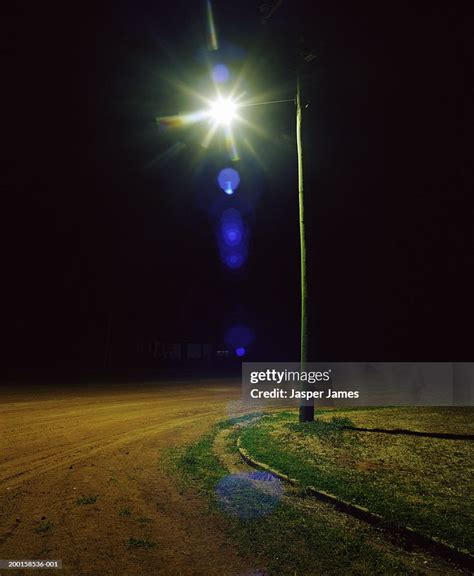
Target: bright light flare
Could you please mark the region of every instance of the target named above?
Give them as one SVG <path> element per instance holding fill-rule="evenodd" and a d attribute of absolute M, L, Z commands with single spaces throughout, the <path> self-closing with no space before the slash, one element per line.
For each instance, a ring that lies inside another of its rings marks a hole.
<path fill-rule="evenodd" d="M 210 117 L 216 124 L 221 125 L 229 126 L 236 115 L 237 107 L 235 103 L 230 99 L 219 98 L 218 100 L 212 103 L 209 112 Z"/>
<path fill-rule="evenodd" d="M 204 106 L 199 111 L 155 118 L 161 131 L 172 129 L 184 129 L 205 121 L 208 126 L 206 132 L 202 134 L 201 146 L 205 149 L 209 148 L 216 135 L 220 133 L 224 138 L 224 144 L 231 160 L 235 162 L 239 160 L 238 138 L 242 139 L 242 133 L 241 128 L 251 129 L 260 138 L 270 139 L 271 135 L 262 129 L 258 123 L 254 123 L 240 114 L 241 110 L 245 108 L 294 101 L 294 99 L 278 100 L 267 100 L 271 93 L 267 93 L 251 99 L 245 99 L 246 91 L 238 93 L 239 84 L 242 78 L 237 78 L 234 86 L 223 95 L 216 84 L 222 83 L 228 79 L 229 72 L 226 66 L 222 64 L 216 64 L 213 69 L 213 74 L 219 72 L 217 76 L 213 77 L 216 91 L 213 100 L 194 91 L 181 82 L 174 81 L 175 87 L 179 90 L 203 102 Z M 231 195 L 235 192 L 236 185 L 228 178 L 221 187 L 227 195 Z M 248 140 L 244 139 L 244 143 L 253 155 L 257 157 L 255 149 Z M 210 1 L 208 5 L 211 10 Z"/>

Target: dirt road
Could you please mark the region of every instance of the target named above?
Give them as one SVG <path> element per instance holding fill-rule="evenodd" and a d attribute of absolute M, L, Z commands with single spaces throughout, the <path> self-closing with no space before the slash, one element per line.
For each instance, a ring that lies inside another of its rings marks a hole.
<path fill-rule="evenodd" d="M 62 559 L 63 570 L 36 572 L 79 576 L 84 575 L 242 575 L 250 573 L 254 567 L 244 565 L 231 544 L 225 540 L 218 517 L 209 515 L 204 501 L 181 492 L 164 470 L 159 458 L 164 449 L 199 437 L 216 421 L 226 416 L 240 394 L 239 381 L 208 380 L 192 383 L 129 384 L 121 387 L 89 386 L 0 390 L 0 559 Z M 34 570 L 20 571 L 9 570 L 8 574 L 34 574 Z M 77 503 L 82 497 L 95 502 L 82 505 Z M 144 543 L 153 543 L 153 547 L 147 548 Z"/>

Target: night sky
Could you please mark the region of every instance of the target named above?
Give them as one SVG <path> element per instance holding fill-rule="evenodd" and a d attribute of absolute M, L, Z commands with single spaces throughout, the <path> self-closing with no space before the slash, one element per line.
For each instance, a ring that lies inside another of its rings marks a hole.
<path fill-rule="evenodd" d="M 240 200 L 246 207 L 250 234 L 248 261 L 244 269 L 232 274 L 221 265 L 214 232 L 212 207 L 223 198 L 214 174 L 229 162 L 217 145 L 202 156 L 196 131 L 160 131 L 154 118 L 193 108 L 193 99 L 175 87 L 173 79 L 195 89 L 206 86 L 206 22 L 203 2 L 176 0 L 80 3 L 23 3 L 4 25 L 9 79 L 4 88 L 9 97 L 2 118 L 8 129 L 4 279 L 5 359 L 2 372 L 12 378 L 94 377 L 104 375 L 104 344 L 109 330 L 112 355 L 106 373 L 126 377 L 152 374 L 144 349 L 148 340 L 222 343 L 227 329 L 237 322 L 249 326 L 256 336 L 248 360 L 296 361 L 299 353 L 299 238 L 294 105 L 288 102 L 250 110 L 251 119 L 267 130 L 269 139 L 251 137 L 260 160 L 244 152 L 237 166 L 241 175 Z M 389 4 L 285 1 L 266 24 L 262 25 L 259 0 L 213 2 L 221 52 L 214 57 L 236 71 L 248 65 L 246 90 L 278 99 L 293 98 L 298 49 L 313 49 L 319 58 L 303 66 L 304 150 L 310 293 L 310 359 L 325 361 L 464 361 L 472 357 L 472 192 L 473 186 L 472 41 L 467 15 L 439 1 L 423 8 L 407 1 Z M 174 156 L 162 156 L 176 142 L 182 149 Z"/>

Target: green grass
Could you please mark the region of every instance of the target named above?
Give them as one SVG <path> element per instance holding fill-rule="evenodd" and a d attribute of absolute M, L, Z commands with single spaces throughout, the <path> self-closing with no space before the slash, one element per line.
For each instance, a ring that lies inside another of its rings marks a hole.
<path fill-rule="evenodd" d="M 352 420 L 354 425 L 371 428 L 398 428 L 421 432 L 468 434 L 474 434 L 474 409 L 470 407 L 446 407 L 395 407 L 364 409 L 349 410 L 345 408 L 338 408 L 337 413 L 342 416 L 348 416 Z M 323 420 L 329 418 L 331 414 L 327 412 L 322 415 Z"/>
<path fill-rule="evenodd" d="M 275 576 L 301 576 L 305 574 L 323 574 L 327 576 L 346 574 L 355 576 L 388 575 L 396 576 L 422 574 L 411 563 L 380 544 L 376 531 L 368 527 L 350 528 L 344 515 L 327 508 L 318 513 L 306 506 L 304 498 L 283 498 L 272 512 L 263 516 L 247 520 L 232 513 L 232 509 L 226 508 L 227 537 L 237 545 L 243 557 L 247 557 L 248 561 Z M 226 424 L 221 424 L 195 443 L 168 454 L 167 461 L 183 489 L 197 490 L 208 498 L 211 514 L 221 514 L 215 490 L 216 486 L 228 473 L 212 450 L 215 434 L 224 427 L 229 427 L 236 421 L 230 421 Z M 236 452 L 235 440 L 242 430 L 234 430 L 228 435 L 228 452 Z M 242 429 L 249 434 L 253 428 Z M 333 426 L 338 427 L 342 423 L 336 422 Z M 246 499 L 246 505 L 252 502 Z"/>
<path fill-rule="evenodd" d="M 40 534 L 44 534 L 48 532 L 52 529 L 54 525 L 51 521 L 47 520 L 43 520 L 35 530 L 36 533 Z"/>
<path fill-rule="evenodd" d="M 131 537 L 129 539 L 127 544 L 129 548 L 152 548 L 156 546 L 156 543 L 146 540 L 142 539 L 138 539 Z"/>
<path fill-rule="evenodd" d="M 118 515 L 121 517 L 130 517 L 131 515 L 131 511 L 127 508 L 122 508 L 121 510 L 120 508 Z"/>
<path fill-rule="evenodd" d="M 212 429 L 211 433 L 204 436 L 195 443 L 190 445 L 179 448 L 175 447 L 164 455 L 164 460 L 178 472 L 178 481 L 183 488 L 192 486 L 202 492 L 208 493 L 213 490 L 218 481 L 225 476 L 227 471 L 213 453 L 213 444 L 214 438 L 217 432 L 224 427 L 224 424 L 219 424 Z"/>
<path fill-rule="evenodd" d="M 96 503 L 97 499 L 98 496 L 88 495 L 90 496 L 82 496 L 76 500 L 76 504 L 79 505 L 90 505 Z"/>
<path fill-rule="evenodd" d="M 474 461 L 473 446 L 470 442 L 346 431 L 342 427 L 352 424 L 348 416 L 331 418 L 325 410 L 325 419 L 319 418 L 315 422 L 300 424 L 295 419 L 295 414 L 286 412 L 265 417 L 253 426 L 242 429 L 241 444 L 253 457 L 298 480 L 304 485 L 311 485 L 334 494 L 343 499 L 365 506 L 390 521 L 411 526 L 429 535 L 438 537 L 458 547 L 472 549 L 474 540 L 473 501 L 471 494 L 472 474 L 468 463 Z M 392 427 L 389 415 L 394 409 L 382 414 L 387 427 Z M 363 410 L 358 410 L 358 422 L 363 422 Z M 426 409 L 423 416 L 427 420 Z"/>
<path fill-rule="evenodd" d="M 295 421 L 293 414 L 287 426 L 289 430 L 302 434 L 304 436 L 316 436 L 321 439 L 325 439 L 335 441 L 341 437 L 340 433 L 346 426 L 353 426 L 353 422 L 347 417 L 334 416 L 329 420 L 316 419 L 312 422 L 300 423 Z M 284 418 L 288 418 L 286 415 Z"/>

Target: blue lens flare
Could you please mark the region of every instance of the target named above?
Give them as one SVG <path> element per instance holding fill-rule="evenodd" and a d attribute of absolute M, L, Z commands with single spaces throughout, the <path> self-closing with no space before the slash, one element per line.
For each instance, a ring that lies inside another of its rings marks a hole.
<path fill-rule="evenodd" d="M 245 247 L 241 247 L 236 249 L 225 249 L 221 250 L 221 259 L 225 266 L 232 270 L 237 270 L 243 267 L 247 259 L 247 251 Z"/>
<path fill-rule="evenodd" d="M 238 357 L 242 357 L 245 356 L 246 352 L 246 349 L 243 347 L 239 347 L 237 348 L 236 348 L 235 352 Z"/>
<path fill-rule="evenodd" d="M 215 82 L 219 84 L 223 84 L 228 81 L 230 77 L 230 73 L 228 67 L 223 64 L 216 64 L 212 69 L 212 77 Z"/>
<path fill-rule="evenodd" d="M 242 241 L 242 232 L 238 225 L 231 225 L 224 228 L 223 233 L 223 239 L 225 244 L 230 247 L 234 246 L 238 246 Z"/>
<path fill-rule="evenodd" d="M 248 254 L 246 228 L 241 214 L 238 209 L 231 208 L 224 211 L 221 216 L 218 228 L 218 240 L 221 259 L 225 266 L 233 270 L 237 270 L 245 264 Z"/>
<path fill-rule="evenodd" d="M 256 472 L 233 474 L 224 477 L 216 486 L 216 494 L 218 503 L 222 510 L 229 515 L 239 517 L 242 519 L 253 519 L 268 515 L 274 510 L 279 503 L 284 492 L 284 487 L 281 481 L 269 473 L 257 471 Z"/>
<path fill-rule="evenodd" d="M 241 324 L 236 324 L 229 329 L 225 335 L 225 340 L 226 344 L 233 348 L 237 351 L 239 349 L 243 350 L 245 354 L 245 352 L 247 347 L 251 345 L 255 339 L 254 333 L 248 326 Z"/>
<path fill-rule="evenodd" d="M 220 171 L 217 179 L 220 187 L 227 195 L 232 195 L 239 185 L 240 181 L 240 177 L 238 173 L 235 169 L 231 168 L 225 168 Z"/>

